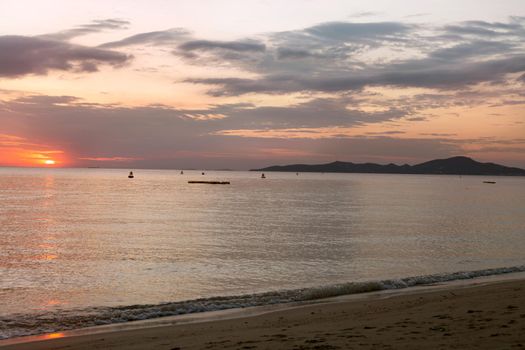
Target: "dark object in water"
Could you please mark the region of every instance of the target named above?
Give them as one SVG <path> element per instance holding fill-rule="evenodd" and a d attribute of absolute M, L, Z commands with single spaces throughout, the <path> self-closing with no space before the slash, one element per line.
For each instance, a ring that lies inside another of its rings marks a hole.
<path fill-rule="evenodd" d="M 262 172 L 261 178 L 264 179 L 266 178 L 265 174 L 263 173 Z"/>
<path fill-rule="evenodd" d="M 189 184 L 222 184 L 220 185 L 230 184 L 230 182 L 228 181 L 188 181 Z"/>
<path fill-rule="evenodd" d="M 128 176 L 128 178 L 134 178 L 134 175 L 132 171 L 131 170 Z"/>
<path fill-rule="evenodd" d="M 494 184 L 497 182 L 493 181 L 483 181 L 483 183 L 490 184 Z"/>
<path fill-rule="evenodd" d="M 202 171 L 201 175 L 205 175 L 204 171 L 203 173 Z"/>
<path fill-rule="evenodd" d="M 180 173 L 182 176 L 184 173 L 182 169 Z"/>

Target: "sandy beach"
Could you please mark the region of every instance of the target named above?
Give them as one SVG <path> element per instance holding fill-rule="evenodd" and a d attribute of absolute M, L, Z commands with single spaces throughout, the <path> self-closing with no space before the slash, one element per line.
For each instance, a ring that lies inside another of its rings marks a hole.
<path fill-rule="evenodd" d="M 331 349 L 516 349 L 525 347 L 525 280 L 518 280 L 466 286 L 459 286 L 437 290 L 427 289 L 400 294 L 374 293 L 363 298 L 345 300 L 340 298 L 323 303 L 280 308 L 275 311 L 245 317 L 113 332 L 52 339 L 4 346 L 2 350 L 87 349 Z"/>

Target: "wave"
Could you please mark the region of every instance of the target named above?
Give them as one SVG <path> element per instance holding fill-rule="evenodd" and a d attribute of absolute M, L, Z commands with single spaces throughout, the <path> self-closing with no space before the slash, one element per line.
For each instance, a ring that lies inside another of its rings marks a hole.
<path fill-rule="evenodd" d="M 415 286 L 425 285 L 519 272 L 525 272 L 525 265 L 518 266 L 459 272 L 444 274 L 435 274 L 376 281 L 352 282 L 316 287 L 231 296 L 214 297 L 158 304 L 135 305 L 116 307 L 97 307 L 82 309 L 74 309 L 34 314 L 12 314 L 0 317 L 0 339 L 55 332 L 88 327 L 133 321 L 200 312 L 295 302 L 315 300 L 330 297 L 376 291 L 407 288 Z"/>

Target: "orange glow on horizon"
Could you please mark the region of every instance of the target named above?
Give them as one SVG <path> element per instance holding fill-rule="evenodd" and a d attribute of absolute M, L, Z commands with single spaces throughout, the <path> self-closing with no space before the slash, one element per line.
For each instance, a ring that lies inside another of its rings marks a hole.
<path fill-rule="evenodd" d="M 0 166 L 9 166 L 32 167 L 48 167 L 63 166 L 69 162 L 62 152 L 57 150 L 49 151 L 34 150 L 22 148 L 3 147 L 0 141 Z M 53 158 L 50 158 L 51 154 Z"/>
<path fill-rule="evenodd" d="M 68 159 L 63 150 L 53 148 L 53 146 L 46 144 L 36 143 L 22 136 L 10 134 L 0 134 L 0 166 L 18 166 L 25 167 L 48 166 L 61 166 L 68 163 Z"/>
<path fill-rule="evenodd" d="M 65 162 L 65 158 L 63 155 L 63 151 L 39 151 L 33 152 L 29 151 L 23 155 L 23 159 L 20 160 L 23 162 L 22 166 L 42 166 L 49 167 L 62 166 Z"/>

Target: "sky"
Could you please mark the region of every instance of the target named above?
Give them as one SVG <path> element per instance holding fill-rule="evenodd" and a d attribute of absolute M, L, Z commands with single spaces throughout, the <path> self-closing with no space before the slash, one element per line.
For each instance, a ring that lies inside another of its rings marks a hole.
<path fill-rule="evenodd" d="M 525 2 L 521 0 L 399 0 L 338 1 L 334 0 L 176 0 L 75 0 L 1 0 L 0 5 L 0 166 L 87 167 L 202 169 L 249 169 L 279 164 L 318 163 L 341 161 L 410 164 L 464 154 L 478 160 L 525 168 Z"/>

